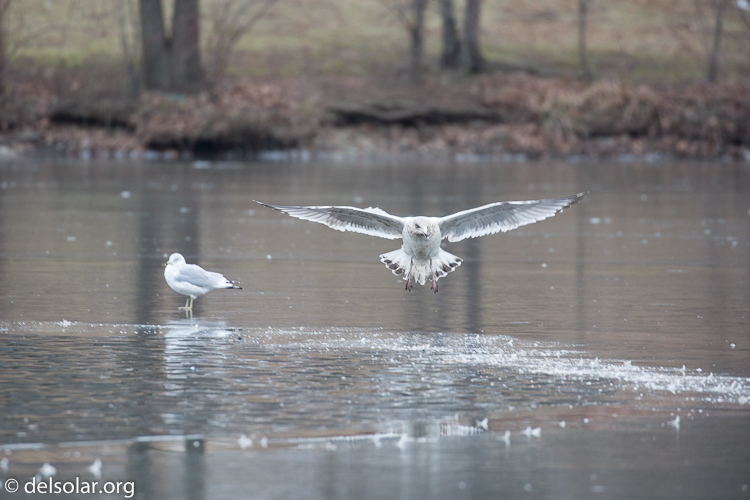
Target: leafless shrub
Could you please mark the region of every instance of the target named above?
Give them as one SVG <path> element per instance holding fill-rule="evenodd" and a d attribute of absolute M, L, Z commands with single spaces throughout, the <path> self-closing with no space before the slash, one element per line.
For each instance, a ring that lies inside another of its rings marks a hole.
<path fill-rule="evenodd" d="M 206 72 L 208 79 L 214 81 L 225 73 L 232 53 L 238 42 L 270 9 L 279 0 L 217 0 L 210 10 L 204 12 L 210 27 L 206 40 L 207 65 Z"/>
<path fill-rule="evenodd" d="M 59 0 L 54 3 L 37 0 L 14 1 L 10 0 L 3 0 L 3 7 L 5 11 L 3 18 L 6 31 L 6 52 L 8 60 L 12 61 L 19 51 L 35 44 L 46 46 L 64 46 L 71 29 L 80 13 L 78 8 L 79 0 Z M 32 16 L 36 19 L 31 20 Z"/>
<path fill-rule="evenodd" d="M 424 42 L 424 15 L 428 0 L 380 0 L 381 3 L 391 12 L 406 31 L 409 37 L 409 57 L 407 67 L 407 77 L 409 81 L 414 82 L 418 81 L 420 76 Z"/>
<path fill-rule="evenodd" d="M 737 30 L 743 23 L 750 29 L 750 16 L 733 0 L 693 0 L 689 3 L 682 0 L 672 0 L 666 9 L 673 14 L 667 27 L 672 37 L 678 44 L 682 52 L 692 57 L 705 60 L 706 66 L 705 78 L 714 83 L 719 77 L 719 63 L 723 54 L 746 50 L 750 37 L 747 30 Z"/>
<path fill-rule="evenodd" d="M 54 5 L 36 0 L 15 1 L 11 0 L 0 0 L 0 131 L 33 123 L 38 119 L 43 107 L 34 103 L 34 99 L 30 98 L 33 85 L 21 89 L 8 85 L 8 70 L 20 51 L 34 45 L 63 45 L 76 15 L 76 0 L 61 0 Z M 45 102 L 44 97 L 36 101 Z"/>
<path fill-rule="evenodd" d="M 600 136 L 616 136 L 621 134 L 646 135 L 652 126 L 657 123 L 657 107 L 660 97 L 647 87 L 627 87 L 618 82 L 604 82 L 594 84 L 582 91 L 566 89 L 552 89 L 539 109 L 543 133 L 551 145 L 560 150 L 562 145 L 586 138 Z"/>

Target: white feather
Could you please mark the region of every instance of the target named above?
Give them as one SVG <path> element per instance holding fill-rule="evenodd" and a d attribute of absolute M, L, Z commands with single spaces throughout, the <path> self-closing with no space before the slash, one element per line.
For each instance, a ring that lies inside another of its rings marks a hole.
<path fill-rule="evenodd" d="M 504 232 L 548 218 L 583 199 L 585 192 L 564 198 L 522 201 L 499 202 L 459 212 L 443 217 L 399 217 L 391 215 L 379 208 L 368 207 L 364 209 L 346 206 L 276 206 L 255 201 L 261 205 L 280 211 L 293 217 L 327 225 L 335 230 L 356 232 L 388 239 L 403 239 L 402 248 L 380 255 L 381 260 L 393 273 L 422 284 L 431 279 L 437 292 L 436 280 L 457 269 L 462 259 L 441 249 L 440 244 L 442 238 L 454 242 L 469 238 Z"/>
<path fill-rule="evenodd" d="M 573 196 L 563 198 L 523 201 L 498 202 L 467 210 L 443 217 L 438 219 L 442 237 L 451 242 L 456 242 L 468 238 L 478 237 L 499 232 L 506 232 L 521 226 L 540 221 L 550 217 L 582 199 L 586 193 L 580 193 Z"/>
<path fill-rule="evenodd" d="M 270 205 L 256 201 L 261 205 L 280 211 L 286 214 L 300 219 L 324 224 L 336 230 L 345 232 L 350 231 L 388 239 L 397 239 L 401 237 L 404 223 L 402 218 L 393 216 L 378 208 L 369 207 L 365 209 L 345 206 L 278 206 Z"/>
<path fill-rule="evenodd" d="M 165 279 L 170 287 L 178 293 L 192 297 L 194 299 L 212 290 L 222 288 L 240 288 L 219 273 L 207 271 L 200 267 L 194 264 L 187 264 L 183 256 L 178 253 L 173 253 L 170 257 L 166 265 L 164 272 Z"/>

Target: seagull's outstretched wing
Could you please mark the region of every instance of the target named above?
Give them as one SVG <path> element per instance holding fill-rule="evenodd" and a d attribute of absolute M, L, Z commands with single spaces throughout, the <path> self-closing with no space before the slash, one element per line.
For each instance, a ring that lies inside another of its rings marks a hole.
<path fill-rule="evenodd" d="M 469 238 L 504 232 L 551 217 L 565 208 L 580 201 L 586 193 L 579 194 L 563 198 L 523 201 L 498 202 L 452 214 L 438 219 L 442 237 L 454 242 Z"/>
<path fill-rule="evenodd" d="M 403 219 L 389 214 L 378 208 L 369 208 L 363 209 L 344 206 L 275 206 L 256 201 L 261 205 L 277 210 L 296 218 L 321 223 L 340 231 L 350 231 L 390 239 L 396 239 L 401 238 L 404 225 Z"/>

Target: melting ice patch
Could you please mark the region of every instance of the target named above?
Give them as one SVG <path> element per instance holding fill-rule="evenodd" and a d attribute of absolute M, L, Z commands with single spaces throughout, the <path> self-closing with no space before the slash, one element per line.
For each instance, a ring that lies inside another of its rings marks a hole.
<path fill-rule="evenodd" d="M 750 404 L 750 378 L 721 375 L 683 368 L 637 366 L 626 360 L 591 358 L 587 352 L 559 344 L 538 342 L 526 343 L 509 336 L 466 334 L 399 334 L 348 329 L 311 332 L 301 329 L 287 332 L 275 331 L 282 336 L 292 334 L 298 342 L 309 335 L 307 342 L 338 349 L 371 349 L 381 353 L 390 352 L 429 360 L 430 364 L 443 364 L 498 368 L 522 375 L 545 376 L 566 382 L 577 382 L 588 385 L 605 382 L 614 383 L 617 387 L 638 392 L 664 392 L 683 395 L 698 395 L 710 402 Z"/>
<path fill-rule="evenodd" d="M 222 359 L 233 349 L 229 343 L 239 338 L 249 342 L 262 340 L 268 349 L 336 349 L 342 351 L 377 352 L 379 358 L 402 357 L 395 361 L 396 366 L 421 370 L 420 364 L 450 367 L 464 366 L 473 369 L 490 369 L 536 379 L 546 377 L 554 384 L 572 382 L 586 386 L 605 385 L 641 393 L 663 392 L 684 396 L 696 396 L 709 402 L 750 404 L 750 378 L 724 375 L 683 368 L 633 365 L 629 360 L 593 358 L 587 351 L 557 343 L 523 342 L 510 336 L 470 334 L 407 332 L 389 332 L 377 329 L 335 328 L 311 330 L 307 328 L 237 328 L 223 322 L 177 321 L 165 325 L 93 324 L 64 320 L 56 322 L 0 322 L 0 331 L 14 333 L 59 334 L 63 330 L 66 337 L 81 335 L 87 337 L 96 334 L 127 336 L 142 332 L 165 336 L 165 356 L 169 367 L 181 372 L 192 364 L 187 358 L 192 358 L 197 347 L 221 351 Z"/>
<path fill-rule="evenodd" d="M 711 395 L 713 401 L 718 403 L 727 402 L 743 404 L 750 402 L 750 379 L 746 377 L 737 377 L 704 373 L 699 370 L 687 370 L 684 366 L 680 368 L 635 366 L 629 360 L 605 360 L 587 358 L 584 353 L 550 347 L 546 349 L 535 346 L 527 349 L 523 346 L 513 347 L 512 343 L 504 347 L 490 340 L 480 347 L 474 347 L 472 352 L 447 354 L 442 357 L 447 362 L 464 363 L 478 365 L 500 366 L 513 369 L 516 373 L 552 376 L 567 381 L 587 382 L 594 380 L 618 381 L 621 387 L 639 391 L 657 392 L 663 391 L 675 394 L 693 393 Z"/>

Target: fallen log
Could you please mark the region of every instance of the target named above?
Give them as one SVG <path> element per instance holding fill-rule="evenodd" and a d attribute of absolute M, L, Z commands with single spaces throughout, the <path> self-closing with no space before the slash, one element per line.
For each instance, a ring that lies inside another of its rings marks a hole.
<path fill-rule="evenodd" d="M 398 124 L 406 126 L 413 126 L 421 124 L 430 125 L 452 123 L 465 123 L 477 120 L 492 122 L 497 122 L 500 118 L 496 111 L 480 106 L 457 106 L 423 103 L 408 101 L 389 100 L 383 101 L 359 103 L 349 102 L 329 103 L 326 107 L 326 111 L 334 116 L 334 125 L 339 126 L 357 125 L 364 123 L 389 124 Z"/>

